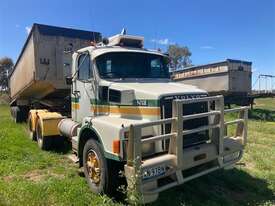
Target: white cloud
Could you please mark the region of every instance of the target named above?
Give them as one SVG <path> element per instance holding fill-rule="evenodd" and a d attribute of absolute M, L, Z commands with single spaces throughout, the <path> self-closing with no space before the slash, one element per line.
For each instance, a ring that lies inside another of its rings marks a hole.
<path fill-rule="evenodd" d="M 206 45 L 205 46 L 201 46 L 200 49 L 211 50 L 216 49 L 212 46 Z"/>
<path fill-rule="evenodd" d="M 164 45 L 175 44 L 168 39 L 169 38 L 166 38 L 162 39 L 153 39 L 150 41 L 161 45 Z"/>
<path fill-rule="evenodd" d="M 28 35 L 30 33 L 31 29 L 31 27 L 27 26 L 26 25 L 25 29 Z"/>

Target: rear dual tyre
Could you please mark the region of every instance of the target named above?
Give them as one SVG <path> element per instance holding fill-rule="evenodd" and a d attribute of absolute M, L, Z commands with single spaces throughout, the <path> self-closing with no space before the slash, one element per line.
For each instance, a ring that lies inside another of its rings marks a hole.
<path fill-rule="evenodd" d="M 29 136 L 31 140 L 36 141 L 37 140 L 36 135 L 36 131 L 33 131 L 33 125 L 32 120 L 30 115 L 28 118 L 28 122 L 27 122 L 29 130 Z"/>
<path fill-rule="evenodd" d="M 23 119 L 22 114 L 19 107 L 18 106 L 15 106 L 11 107 L 11 114 L 15 123 L 23 122 L 22 121 Z"/>
<path fill-rule="evenodd" d="M 36 126 L 36 135 L 35 140 L 36 138 L 39 148 L 41 148 L 43 150 L 50 150 L 52 147 L 52 137 L 48 137 L 47 135 L 47 137 L 43 136 L 42 131 L 42 127 L 40 122 L 38 121 L 37 125 Z M 33 138 L 32 136 L 31 138 Z"/>
<path fill-rule="evenodd" d="M 28 113 L 28 107 L 24 106 L 12 106 L 11 109 L 11 115 L 16 123 L 20 123 L 21 122 L 26 121 Z"/>
<path fill-rule="evenodd" d="M 65 141 L 63 136 L 43 136 L 42 131 L 42 126 L 40 122 L 38 120 L 36 127 L 36 132 L 29 133 L 31 134 L 30 138 L 37 140 L 37 143 L 40 149 L 48 151 L 49 150 L 61 148 L 63 145 L 64 147 L 64 141 Z M 35 137 L 33 136 L 34 134 L 35 136 Z"/>

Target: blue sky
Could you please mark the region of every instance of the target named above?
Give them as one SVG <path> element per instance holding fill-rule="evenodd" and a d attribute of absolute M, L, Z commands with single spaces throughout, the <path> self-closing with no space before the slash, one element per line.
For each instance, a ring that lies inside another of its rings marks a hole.
<path fill-rule="evenodd" d="M 175 43 L 188 46 L 192 52 L 192 60 L 193 64 L 202 64 L 222 60 L 228 58 L 247 60 L 253 62 L 253 70 L 255 76 L 261 73 L 275 74 L 275 0 L 207 0 L 195 0 L 191 1 L 183 0 L 171 0 L 167 1 L 145 0 L 132 1 L 122 0 L 97 1 L 93 0 L 76 1 L 68 0 L 50 0 L 46 1 L 32 0 L 3 0 L 0 6 L 0 56 L 11 56 L 15 61 L 19 53 L 27 36 L 27 31 L 34 22 L 60 26 L 71 27 L 81 29 L 99 31 L 105 36 L 113 35 L 119 32 L 124 26 L 130 34 L 143 35 L 145 38 L 145 47 L 150 48 L 161 47 L 164 51 L 169 43 Z"/>

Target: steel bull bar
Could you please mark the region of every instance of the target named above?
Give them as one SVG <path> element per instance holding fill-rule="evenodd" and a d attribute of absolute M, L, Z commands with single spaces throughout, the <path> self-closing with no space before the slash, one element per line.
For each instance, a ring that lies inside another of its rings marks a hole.
<path fill-rule="evenodd" d="M 144 123 L 132 125 L 130 126 L 127 150 L 127 162 L 125 165 L 125 175 L 127 180 L 128 186 L 135 185 L 135 189 L 140 193 L 143 198 L 143 202 L 151 202 L 157 199 L 159 193 L 170 188 L 184 183 L 188 181 L 221 168 L 229 167 L 233 165 L 241 159 L 244 147 L 247 141 L 247 129 L 248 107 L 243 107 L 224 110 L 224 100 L 222 95 L 217 96 L 192 99 L 178 100 L 174 100 L 172 104 L 172 117 Z M 169 147 L 167 151 L 151 158 L 142 158 L 142 144 L 151 143 L 164 140 L 169 140 Z M 185 135 L 199 132 L 209 130 L 210 141 L 196 146 L 184 149 L 183 146 L 183 139 Z M 160 126 L 166 124 L 171 124 L 171 129 L 170 133 L 158 135 L 146 138 L 142 138 L 142 129 L 148 127 Z M 206 102 L 208 106 L 208 112 L 200 113 L 189 115 L 183 115 L 184 105 L 199 102 Z M 193 129 L 187 130 L 182 129 L 185 121 L 204 117 L 208 117 L 208 125 L 204 125 Z M 200 171 L 188 176 L 183 176 L 183 171 L 206 163 L 211 161 L 217 162 L 214 166 Z M 224 114 L 232 112 L 239 113 L 239 118 L 225 123 Z M 227 136 L 227 126 L 236 124 L 236 130 L 234 136 Z M 150 172 L 155 171 L 156 175 L 148 179 L 144 178 L 146 172 L 148 168 L 155 168 Z M 157 181 L 169 177 L 171 180 L 161 184 Z M 160 167 L 165 168 L 165 173 L 157 174 Z M 214 108 L 210 107 L 211 103 L 214 103 Z"/>

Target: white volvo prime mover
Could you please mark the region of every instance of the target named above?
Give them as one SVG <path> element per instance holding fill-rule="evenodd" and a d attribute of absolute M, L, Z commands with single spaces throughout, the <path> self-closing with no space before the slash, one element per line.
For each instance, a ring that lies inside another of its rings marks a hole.
<path fill-rule="evenodd" d="M 124 171 L 128 188 L 135 189 L 140 196 L 140 200 L 145 203 L 155 201 L 160 192 L 176 186 L 203 175 L 219 169 L 232 167 L 242 156 L 247 137 L 247 107 L 224 110 L 224 103 L 223 96 L 208 96 L 207 92 L 196 87 L 175 82 L 171 82 L 168 69 L 169 57 L 157 51 L 148 50 L 143 48 L 143 37 L 121 34 L 102 40 L 100 34 L 96 32 L 89 32 L 35 24 L 34 25 L 13 72 L 10 77 L 11 105 L 11 113 L 16 121 L 28 120 L 28 124 L 31 138 L 36 141 L 41 149 L 48 150 L 55 146 L 56 140 L 62 140 L 65 136 L 72 144 L 72 150 L 79 160 L 79 165 L 84 168 L 85 177 L 92 191 L 96 193 L 110 193 L 118 188 L 119 171 Z M 226 122 L 224 118 L 225 113 L 235 112 L 239 113 L 238 119 Z M 236 124 L 236 130 L 233 136 L 226 135 L 227 126 Z M 93 41 L 93 45 L 87 45 L 89 41 Z"/>

